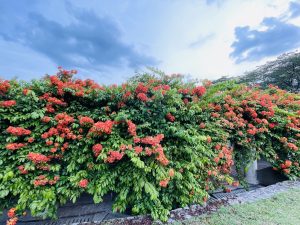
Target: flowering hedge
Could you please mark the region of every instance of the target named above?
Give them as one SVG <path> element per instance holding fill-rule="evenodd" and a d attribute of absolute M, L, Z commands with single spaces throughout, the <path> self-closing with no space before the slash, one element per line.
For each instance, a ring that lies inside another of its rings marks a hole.
<path fill-rule="evenodd" d="M 235 158 L 237 166 L 242 166 L 256 157 L 263 156 L 272 163 L 275 169 L 281 170 L 292 178 L 299 177 L 299 95 L 287 93 L 273 87 L 264 91 L 257 88 L 250 88 L 232 83 L 224 83 L 211 86 L 208 81 L 202 86 L 183 82 L 180 77 L 146 75 L 134 78 L 122 85 L 101 86 L 90 80 L 75 80 L 71 77 L 77 72 L 60 69 L 56 75 L 26 83 L 11 81 L 0 81 L 0 127 L 2 132 L 0 136 L 0 209 L 10 208 L 8 224 L 15 224 L 18 216 L 28 208 L 34 216 L 55 217 L 57 206 L 63 204 L 68 200 L 75 201 L 84 192 L 92 194 L 95 202 L 101 202 L 104 195 L 111 192 L 115 193 L 113 209 L 122 213 L 129 208 L 135 214 L 151 213 L 152 218 L 166 220 L 170 209 L 194 203 L 202 203 L 206 201 L 209 192 L 226 184 L 239 185 L 229 174 Z M 234 144 L 235 148 L 228 147 L 230 142 Z"/>

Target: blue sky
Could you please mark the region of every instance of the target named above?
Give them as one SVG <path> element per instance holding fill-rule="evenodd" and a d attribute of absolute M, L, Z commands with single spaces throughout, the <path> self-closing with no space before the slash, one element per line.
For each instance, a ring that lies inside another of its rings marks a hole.
<path fill-rule="evenodd" d="M 147 66 L 156 67 L 168 73 L 179 73 L 186 74 L 199 79 L 215 79 L 225 75 L 238 75 L 276 57 L 282 53 L 295 50 L 300 47 L 300 0 L 163 0 L 74 0 L 70 1 L 56 0 L 47 1 L 31 0 L 0 0 L 0 77 L 6 79 L 17 78 L 27 80 L 42 77 L 45 73 L 54 74 L 58 65 L 70 69 L 79 69 L 79 78 L 90 78 L 105 84 L 120 83 L 138 71 L 145 71 Z"/>

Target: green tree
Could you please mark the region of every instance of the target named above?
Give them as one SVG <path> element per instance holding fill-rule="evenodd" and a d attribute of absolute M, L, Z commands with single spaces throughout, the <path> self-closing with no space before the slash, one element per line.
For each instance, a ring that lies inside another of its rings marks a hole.
<path fill-rule="evenodd" d="M 239 77 L 239 83 L 259 84 L 263 87 L 266 87 L 271 84 L 279 87 L 279 88 L 287 90 L 293 92 L 300 92 L 300 52 L 296 51 L 297 52 L 286 53 L 278 57 L 276 60 L 268 62 L 265 64 L 250 72 L 245 73 L 244 75 Z"/>

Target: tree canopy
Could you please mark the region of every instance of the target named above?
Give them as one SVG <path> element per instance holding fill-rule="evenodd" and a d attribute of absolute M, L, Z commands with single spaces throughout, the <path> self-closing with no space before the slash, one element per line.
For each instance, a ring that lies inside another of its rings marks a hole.
<path fill-rule="evenodd" d="M 218 79 L 213 81 L 213 83 L 218 83 L 230 80 L 235 80 L 239 83 L 244 83 L 252 85 L 259 84 L 263 89 L 271 85 L 277 86 L 282 89 L 292 92 L 300 92 L 300 52 L 296 51 L 297 52 L 292 52 L 281 55 L 275 60 L 266 63 L 266 64 L 259 66 L 254 70 L 247 72 L 240 76 L 235 77 L 223 76 Z"/>

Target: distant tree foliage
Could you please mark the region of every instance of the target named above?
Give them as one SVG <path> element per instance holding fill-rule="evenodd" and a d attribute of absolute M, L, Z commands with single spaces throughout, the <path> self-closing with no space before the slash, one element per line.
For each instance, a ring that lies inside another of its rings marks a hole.
<path fill-rule="evenodd" d="M 232 80 L 236 79 L 236 80 L 239 78 L 235 77 L 222 76 L 221 78 L 217 79 L 212 81 L 213 84 L 215 84 L 223 82 Z"/>
<path fill-rule="evenodd" d="M 259 84 L 263 87 L 266 87 L 271 84 L 279 87 L 279 88 L 287 90 L 293 92 L 300 92 L 300 52 L 296 51 L 297 52 L 286 53 L 280 56 L 275 60 L 267 63 L 250 72 L 246 73 L 242 76 L 238 77 L 238 82 L 242 83 L 255 84 Z"/>
<path fill-rule="evenodd" d="M 251 85 L 260 84 L 262 88 L 266 88 L 271 84 L 279 87 L 279 88 L 287 90 L 291 92 L 300 92 L 300 52 L 296 51 L 297 52 L 286 53 L 280 56 L 275 60 L 258 67 L 254 71 L 247 72 L 243 75 L 235 77 L 223 76 L 218 79 L 213 81 L 214 84 L 226 81 L 232 80 L 236 80 L 237 83 L 246 83 Z"/>

